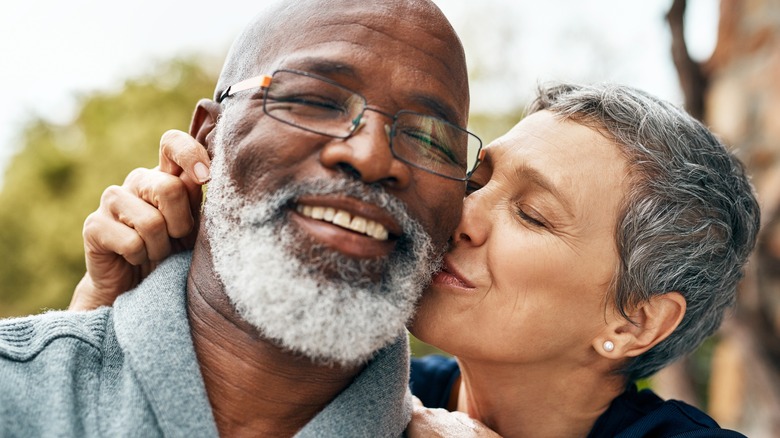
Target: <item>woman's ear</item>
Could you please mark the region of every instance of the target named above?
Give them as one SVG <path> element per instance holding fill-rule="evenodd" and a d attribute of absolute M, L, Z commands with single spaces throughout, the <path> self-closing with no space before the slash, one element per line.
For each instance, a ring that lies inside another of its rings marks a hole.
<path fill-rule="evenodd" d="M 207 99 L 201 99 L 197 104 L 192 118 L 189 130 L 190 135 L 207 148 L 210 156 L 212 155 L 210 140 L 211 135 L 214 131 L 218 118 L 222 110 L 222 106 L 213 100 Z"/>
<path fill-rule="evenodd" d="M 616 315 L 593 341 L 592 346 L 598 354 L 611 359 L 617 359 L 639 356 L 667 338 L 678 326 L 684 317 L 687 306 L 685 298 L 678 292 L 670 292 L 653 296 L 648 300 L 638 305 L 630 314 L 631 322 L 620 315 Z"/>

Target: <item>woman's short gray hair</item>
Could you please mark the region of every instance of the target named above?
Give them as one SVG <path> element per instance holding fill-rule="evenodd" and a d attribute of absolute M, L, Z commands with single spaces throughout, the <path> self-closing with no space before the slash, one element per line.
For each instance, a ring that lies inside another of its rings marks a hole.
<path fill-rule="evenodd" d="M 687 310 L 681 323 L 669 337 L 642 355 L 628 362 L 621 371 L 631 380 L 649 376 L 679 357 L 691 352 L 719 327 L 726 309 L 735 303 L 737 286 L 742 276 L 743 268 L 755 243 L 760 221 L 759 206 L 743 165 L 708 129 L 681 109 L 641 91 L 629 87 L 610 84 L 583 86 L 567 84 L 541 86 L 529 112 L 548 110 L 563 118 L 597 130 L 619 145 L 628 160 L 629 186 L 618 217 L 615 237 L 619 259 L 610 299 L 626 319 L 632 308 L 655 295 L 673 291 L 681 293 L 687 301 Z"/>

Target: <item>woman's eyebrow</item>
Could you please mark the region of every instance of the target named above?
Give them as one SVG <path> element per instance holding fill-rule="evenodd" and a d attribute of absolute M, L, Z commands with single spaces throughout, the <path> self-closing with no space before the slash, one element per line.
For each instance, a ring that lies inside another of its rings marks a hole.
<path fill-rule="evenodd" d="M 515 177 L 528 182 L 551 194 L 558 202 L 569 216 L 574 217 L 572 200 L 556 186 L 554 182 L 543 173 L 526 163 L 515 168 Z"/>

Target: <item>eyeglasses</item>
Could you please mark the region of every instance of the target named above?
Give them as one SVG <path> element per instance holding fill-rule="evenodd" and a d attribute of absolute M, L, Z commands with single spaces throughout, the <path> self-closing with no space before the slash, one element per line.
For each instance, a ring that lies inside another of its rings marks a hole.
<path fill-rule="evenodd" d="M 392 119 L 392 125 L 385 125 L 391 151 L 394 157 L 412 166 L 449 179 L 464 181 L 468 179 L 481 161 L 483 153 L 481 140 L 475 135 L 440 118 L 405 110 L 392 115 L 368 106 L 365 97 L 326 78 L 302 71 L 282 69 L 270 75 L 262 75 L 242 81 L 227 88 L 217 99 L 219 103 L 238 92 L 255 88 L 263 90 L 263 110 L 266 115 L 283 123 L 314 133 L 341 139 L 349 138 L 357 132 L 364 122 L 363 118 L 366 111 L 373 111 Z"/>

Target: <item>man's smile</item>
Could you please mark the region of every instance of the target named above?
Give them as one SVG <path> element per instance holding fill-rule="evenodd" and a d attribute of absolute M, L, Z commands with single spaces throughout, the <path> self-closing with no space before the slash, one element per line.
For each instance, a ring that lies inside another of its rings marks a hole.
<path fill-rule="evenodd" d="M 297 212 L 306 217 L 327 222 L 352 231 L 366 235 L 380 241 L 384 241 L 388 239 L 389 235 L 387 228 L 373 220 L 355 214 L 351 214 L 345 210 L 328 207 L 298 204 L 296 207 Z"/>
<path fill-rule="evenodd" d="M 350 257 L 361 258 L 387 257 L 393 250 L 398 237 L 403 233 L 402 228 L 388 210 L 375 205 L 350 197 L 324 195 L 300 197 L 293 206 L 295 213 L 290 217 L 308 234 L 316 240 Z"/>

